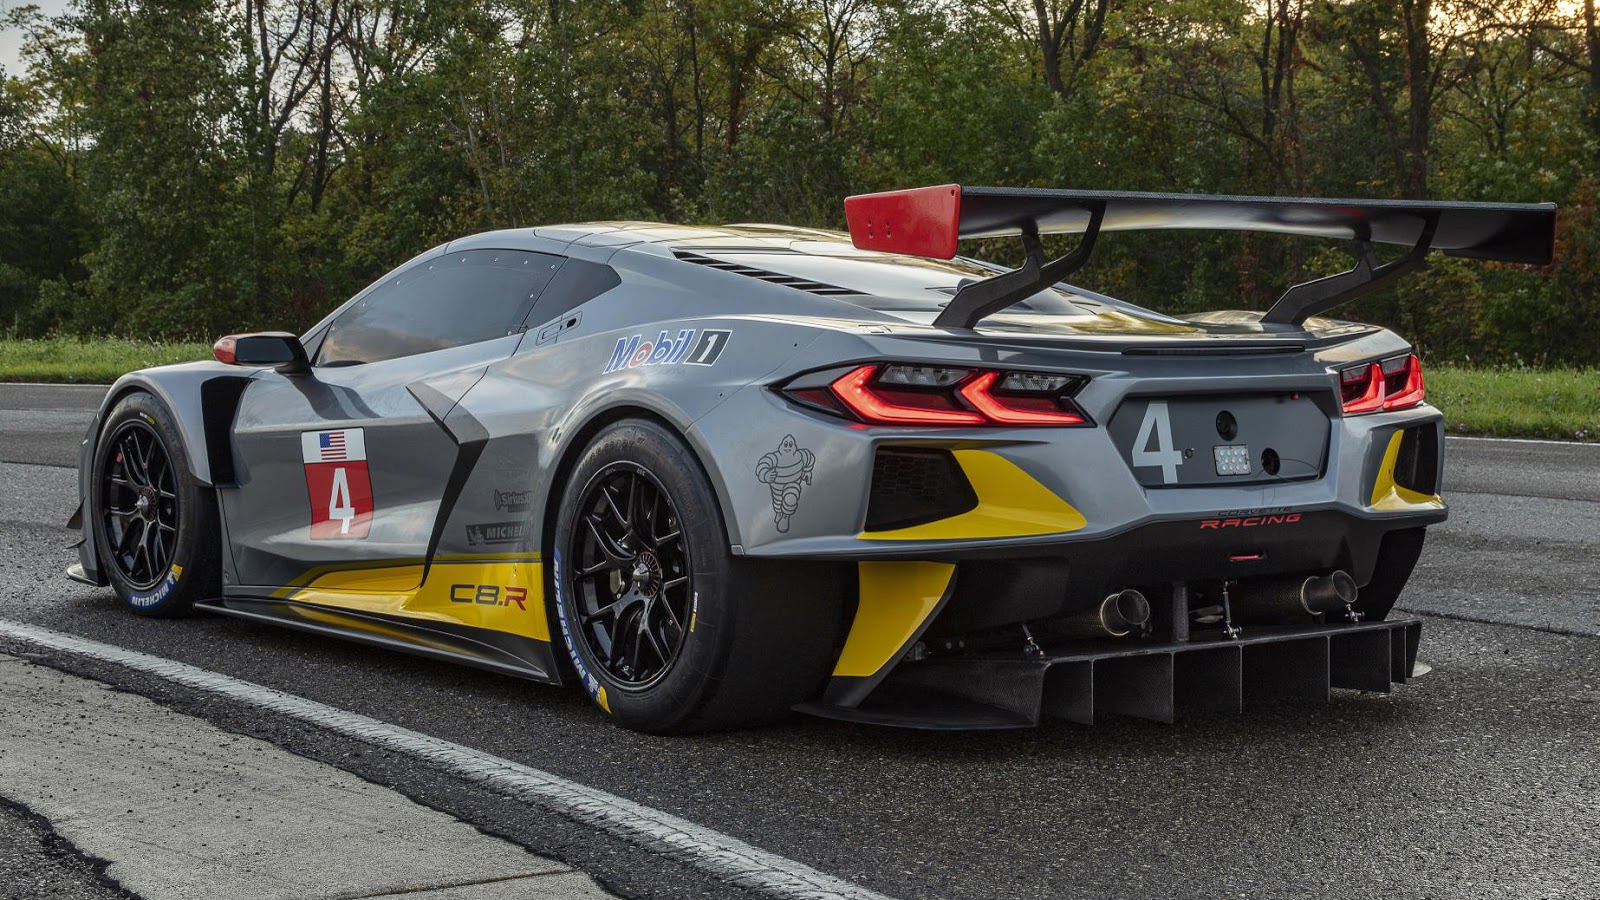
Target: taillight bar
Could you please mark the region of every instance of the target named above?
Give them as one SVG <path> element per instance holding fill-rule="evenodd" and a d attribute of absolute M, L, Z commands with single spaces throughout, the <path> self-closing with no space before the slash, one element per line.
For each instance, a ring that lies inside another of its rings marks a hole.
<path fill-rule="evenodd" d="M 878 371 L 877 365 L 863 365 L 838 378 L 829 387 L 845 407 L 865 421 L 881 424 L 929 425 L 984 425 L 987 421 L 978 413 L 960 409 L 938 408 L 928 404 L 918 405 L 914 402 L 898 402 L 874 391 L 869 384 Z"/>
<path fill-rule="evenodd" d="M 982 369 L 869 363 L 853 367 L 842 374 L 803 376 L 781 389 L 786 396 L 808 407 L 869 424 L 906 426 L 983 427 L 990 426 L 1073 427 L 1093 424 L 1071 398 L 1084 382 L 1081 376 Z"/>
<path fill-rule="evenodd" d="M 1421 363 L 1418 355 L 1410 354 L 1342 369 L 1339 373 L 1342 407 L 1345 415 L 1355 415 L 1411 408 L 1421 404 L 1425 398 L 1425 385 Z"/>

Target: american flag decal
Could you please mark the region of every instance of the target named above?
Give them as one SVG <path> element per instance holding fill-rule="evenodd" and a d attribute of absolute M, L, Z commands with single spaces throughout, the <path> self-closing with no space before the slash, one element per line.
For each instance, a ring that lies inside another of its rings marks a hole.
<path fill-rule="evenodd" d="M 302 454 L 304 463 L 361 461 L 366 459 L 363 428 L 328 431 L 302 432 Z"/>
<path fill-rule="evenodd" d="M 319 434 L 320 454 L 321 461 L 343 461 L 346 457 L 346 442 L 343 431 Z"/>

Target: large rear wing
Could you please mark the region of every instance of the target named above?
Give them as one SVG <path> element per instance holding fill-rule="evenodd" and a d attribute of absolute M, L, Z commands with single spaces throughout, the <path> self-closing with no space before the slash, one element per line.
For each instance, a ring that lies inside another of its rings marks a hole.
<path fill-rule="evenodd" d="M 1553 259 L 1556 205 L 1204 195 L 982 187 L 945 185 L 848 197 L 844 203 L 853 243 L 860 248 L 948 259 L 954 256 L 960 239 L 1020 236 L 1028 256 L 1020 269 L 965 285 L 935 321 L 938 326 L 970 328 L 985 317 L 1061 280 L 1085 263 L 1101 231 L 1180 229 L 1239 230 L 1352 240 L 1358 263 L 1349 271 L 1292 286 L 1263 316 L 1263 323 L 1299 326 L 1307 319 L 1376 289 L 1421 266 L 1430 249 L 1454 256 L 1541 265 Z M 1053 233 L 1079 233 L 1084 236 L 1076 250 L 1056 260 L 1046 260 L 1038 236 Z M 1379 265 L 1370 253 L 1374 242 L 1411 247 L 1407 256 Z"/>

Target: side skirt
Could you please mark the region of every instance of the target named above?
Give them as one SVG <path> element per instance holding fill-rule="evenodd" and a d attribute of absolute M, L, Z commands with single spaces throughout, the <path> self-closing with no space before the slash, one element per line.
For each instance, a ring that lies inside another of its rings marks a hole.
<path fill-rule="evenodd" d="M 359 642 L 429 658 L 471 666 L 488 671 L 553 684 L 562 682 L 553 672 L 550 643 L 484 629 L 457 627 L 448 631 L 426 624 L 397 617 L 380 616 L 281 599 L 226 597 L 197 602 L 196 609 Z"/>

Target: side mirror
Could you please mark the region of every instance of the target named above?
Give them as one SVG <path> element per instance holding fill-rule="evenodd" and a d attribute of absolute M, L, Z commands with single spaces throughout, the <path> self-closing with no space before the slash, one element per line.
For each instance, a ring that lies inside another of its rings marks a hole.
<path fill-rule="evenodd" d="M 286 332 L 262 332 L 224 336 L 213 345 L 213 354 L 218 361 L 231 365 L 250 366 L 273 366 L 282 374 L 304 374 L 310 371 L 308 356 L 297 336 Z"/>

